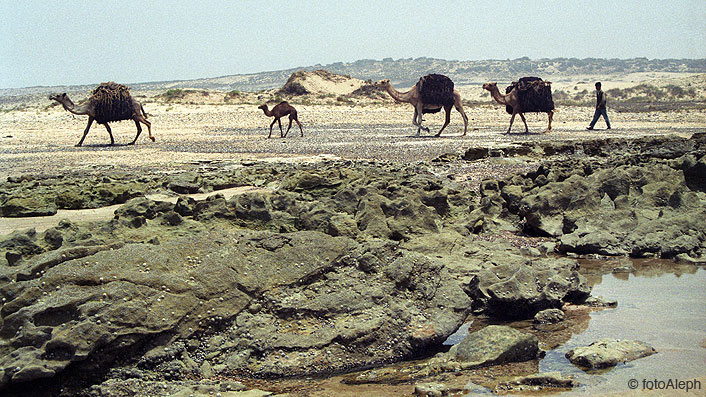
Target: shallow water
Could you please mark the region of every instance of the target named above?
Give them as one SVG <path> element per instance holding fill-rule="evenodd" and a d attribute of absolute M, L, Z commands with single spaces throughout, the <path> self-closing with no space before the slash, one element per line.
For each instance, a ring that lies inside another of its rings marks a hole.
<path fill-rule="evenodd" d="M 539 368 L 541 372 L 558 371 L 565 375 L 572 375 L 584 385 L 567 394 L 596 394 L 628 392 L 632 390 L 628 385 L 631 380 L 637 380 L 636 392 L 643 390 L 643 386 L 650 386 L 650 381 L 688 380 L 701 379 L 702 389 L 697 394 L 706 393 L 706 300 L 706 270 L 698 267 L 675 265 L 671 263 L 653 263 L 636 263 L 634 272 L 602 275 L 593 288 L 592 295 L 618 301 L 618 308 L 593 312 L 587 329 L 583 332 L 572 336 L 565 344 L 548 352 L 545 358 L 540 361 Z M 585 346 L 602 338 L 629 339 L 644 341 L 654 347 L 658 353 L 651 356 L 620 365 L 612 369 L 588 373 L 571 364 L 563 355 L 574 347 Z"/>

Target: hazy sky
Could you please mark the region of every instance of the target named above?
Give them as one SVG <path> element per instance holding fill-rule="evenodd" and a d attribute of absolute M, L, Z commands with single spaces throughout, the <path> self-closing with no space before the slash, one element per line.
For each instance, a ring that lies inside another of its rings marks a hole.
<path fill-rule="evenodd" d="M 91 84 L 110 80 L 126 83 L 213 77 L 367 59 L 429 57 L 456 60 L 575 57 L 616 58 L 706 58 L 706 0 L 529 1 L 511 0 L 467 1 L 345 1 L 276 1 L 148 1 L 100 1 L 0 0 L 0 88 L 51 85 Z"/>

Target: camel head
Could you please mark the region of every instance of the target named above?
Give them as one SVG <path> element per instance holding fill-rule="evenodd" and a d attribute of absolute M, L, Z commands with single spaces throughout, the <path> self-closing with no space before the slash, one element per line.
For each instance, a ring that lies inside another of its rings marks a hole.
<path fill-rule="evenodd" d="M 378 88 L 380 88 L 385 89 L 391 85 L 389 79 L 384 79 L 379 81 L 375 84 Z"/>
<path fill-rule="evenodd" d="M 258 109 L 261 109 L 267 117 L 271 116 L 271 112 L 268 108 L 268 106 L 266 103 L 259 106 L 258 105 Z M 274 108 L 273 109 L 274 111 Z"/>
<path fill-rule="evenodd" d="M 62 102 L 62 103 L 69 99 L 66 93 L 61 93 L 63 94 L 58 94 L 50 95 L 49 98 L 50 100 L 54 100 L 58 102 Z"/>
<path fill-rule="evenodd" d="M 491 82 L 483 84 L 483 89 L 490 91 L 497 89 L 497 83 L 495 82 Z"/>
<path fill-rule="evenodd" d="M 48 99 L 56 101 L 59 103 L 66 106 L 74 106 L 74 104 L 65 92 L 61 94 L 58 94 L 50 95 Z"/>

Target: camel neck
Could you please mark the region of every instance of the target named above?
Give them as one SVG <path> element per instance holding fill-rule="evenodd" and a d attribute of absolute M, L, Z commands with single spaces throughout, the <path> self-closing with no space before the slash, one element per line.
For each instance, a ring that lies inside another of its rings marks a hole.
<path fill-rule="evenodd" d="M 272 112 L 266 107 L 262 108 L 263 111 L 266 116 L 271 117 L 272 117 Z"/>
<path fill-rule="evenodd" d="M 76 106 L 67 96 L 67 98 L 66 102 L 61 102 L 62 106 L 68 111 L 74 114 L 79 115 L 84 115 L 88 113 L 85 105 L 83 106 Z"/>
<path fill-rule="evenodd" d="M 398 91 L 390 84 L 386 86 L 387 91 L 394 100 L 401 102 L 409 102 L 409 95 L 410 91 L 402 93 Z"/>
<path fill-rule="evenodd" d="M 506 97 L 505 95 L 500 94 L 498 87 L 494 87 L 490 92 L 492 97 L 500 104 L 506 105 L 507 104 Z"/>

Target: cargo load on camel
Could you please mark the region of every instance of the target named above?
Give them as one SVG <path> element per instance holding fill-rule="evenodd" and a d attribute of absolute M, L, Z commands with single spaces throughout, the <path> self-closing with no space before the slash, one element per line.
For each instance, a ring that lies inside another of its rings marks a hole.
<path fill-rule="evenodd" d="M 536 77 L 523 77 L 517 82 L 513 82 L 510 86 L 506 87 L 506 94 L 511 92 L 514 88 L 517 90 L 520 107 L 523 113 L 542 112 L 554 111 L 554 104 L 551 91 L 551 82 L 544 81 L 540 78 Z M 513 108 L 506 104 L 506 110 L 508 114 L 513 114 Z"/>
<path fill-rule="evenodd" d="M 454 106 L 454 97 L 453 93 L 454 89 L 454 83 L 446 76 L 438 74 L 430 74 L 420 78 L 417 84 L 423 103 L 428 104 L 435 104 L 443 106 Z M 442 108 L 438 108 L 434 109 L 424 109 L 422 113 L 434 113 L 439 112 Z"/>
<path fill-rule="evenodd" d="M 92 92 L 90 100 L 95 101 L 95 119 L 100 124 L 116 121 L 127 120 L 132 119 L 139 109 L 134 109 L 134 102 L 127 86 L 112 82 L 102 83 Z"/>

